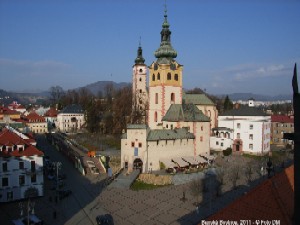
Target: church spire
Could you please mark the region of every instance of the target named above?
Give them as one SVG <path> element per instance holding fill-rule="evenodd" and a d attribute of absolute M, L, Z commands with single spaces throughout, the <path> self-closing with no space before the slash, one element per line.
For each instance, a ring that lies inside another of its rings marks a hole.
<path fill-rule="evenodd" d="M 135 60 L 135 64 L 144 64 L 145 60 L 142 55 L 141 39 L 141 38 L 140 36 L 138 51 L 137 49 L 137 58 Z"/>
<path fill-rule="evenodd" d="M 169 29 L 170 26 L 167 20 L 167 8 L 165 3 L 164 17 L 164 21 L 162 25 L 162 31 L 160 32 L 161 36 L 161 41 L 160 46 L 155 52 L 155 56 L 157 59 L 157 63 L 162 64 L 169 64 L 173 59 L 177 57 L 177 53 L 173 48 L 171 44 L 171 32 Z"/>

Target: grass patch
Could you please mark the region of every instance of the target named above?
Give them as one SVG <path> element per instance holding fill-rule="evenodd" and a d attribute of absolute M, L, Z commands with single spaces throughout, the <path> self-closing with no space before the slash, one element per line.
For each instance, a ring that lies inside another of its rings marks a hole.
<path fill-rule="evenodd" d="M 244 152 L 242 156 L 248 158 L 256 160 L 260 160 L 260 159 L 268 157 L 267 155 L 258 155 L 246 154 Z"/>
<path fill-rule="evenodd" d="M 160 185 L 148 184 L 138 180 L 137 180 L 131 185 L 131 189 L 135 191 L 144 190 L 152 190 L 154 189 L 164 187 L 169 185 Z"/>

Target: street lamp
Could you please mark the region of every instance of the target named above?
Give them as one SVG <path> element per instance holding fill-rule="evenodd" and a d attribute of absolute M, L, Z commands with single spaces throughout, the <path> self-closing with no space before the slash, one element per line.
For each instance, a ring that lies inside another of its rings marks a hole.
<path fill-rule="evenodd" d="M 52 162 L 52 165 L 56 167 L 56 192 L 57 202 L 59 199 L 58 192 L 59 186 L 58 171 L 60 168 L 61 170 L 62 163 L 60 162 Z"/>
<path fill-rule="evenodd" d="M 19 204 L 20 212 L 21 219 L 23 216 L 23 209 L 25 209 L 25 206 L 26 208 L 27 215 L 27 225 L 31 224 L 30 223 L 30 219 L 29 216 L 31 211 L 31 214 L 34 214 L 34 210 L 35 202 L 31 202 L 30 199 L 31 198 L 28 198 L 27 203 L 28 204 L 25 205 L 24 202 L 20 202 Z"/>

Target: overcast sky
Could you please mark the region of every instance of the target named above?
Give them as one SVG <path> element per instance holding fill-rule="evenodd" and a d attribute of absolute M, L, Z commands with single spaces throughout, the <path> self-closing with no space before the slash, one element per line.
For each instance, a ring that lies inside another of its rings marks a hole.
<path fill-rule="evenodd" d="M 164 0 L 110 0 L 70 1 L 59 0 L 30 1 L 0 0 L 0 89 L 21 91 L 28 90 L 48 90 L 50 86 L 58 85 L 66 89 L 79 87 L 102 80 L 112 80 L 118 82 L 131 82 L 132 68 L 135 59 L 140 37 L 147 66 L 155 61 L 154 52 L 159 46 L 161 26 L 164 18 Z M 177 62 L 184 65 L 183 78 L 183 86 L 187 89 L 199 87 L 213 94 L 227 94 L 239 92 L 248 92 L 271 95 L 292 93 L 291 82 L 294 64 L 300 62 L 300 0 L 293 0 L 167 0 L 168 20 L 170 24 L 172 46 L 178 51 Z"/>

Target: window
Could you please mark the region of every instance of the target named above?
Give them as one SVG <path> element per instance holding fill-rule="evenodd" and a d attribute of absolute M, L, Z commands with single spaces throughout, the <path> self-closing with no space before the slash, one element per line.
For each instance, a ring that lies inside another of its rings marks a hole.
<path fill-rule="evenodd" d="M 34 172 L 35 172 L 35 161 L 31 161 L 31 171 Z"/>
<path fill-rule="evenodd" d="M 253 124 L 250 124 L 249 127 L 250 130 L 253 130 Z"/>
<path fill-rule="evenodd" d="M 154 117 L 154 121 L 157 122 L 157 112 L 155 112 Z"/>
<path fill-rule="evenodd" d="M 241 124 L 239 123 L 237 123 L 237 128 L 241 128 Z"/>
<path fill-rule="evenodd" d="M 19 184 L 20 186 L 25 185 L 25 176 L 24 175 L 20 175 L 19 178 Z"/>
<path fill-rule="evenodd" d="M 139 92 L 142 93 L 142 89 L 139 89 Z"/>
<path fill-rule="evenodd" d="M 140 68 L 139 72 L 143 72 L 142 68 L 141 70 Z"/>
<path fill-rule="evenodd" d="M 171 80 L 171 73 L 168 73 L 167 76 L 167 80 Z"/>
<path fill-rule="evenodd" d="M 131 147 L 134 147 L 135 146 L 134 142 L 131 142 Z"/>
<path fill-rule="evenodd" d="M 219 142 L 217 140 L 216 145 L 219 145 Z"/>
<path fill-rule="evenodd" d="M 160 73 L 158 73 L 157 78 L 157 80 L 160 80 Z"/>
<path fill-rule="evenodd" d="M 156 93 L 155 96 L 155 104 L 158 104 L 158 93 Z"/>
<path fill-rule="evenodd" d="M 201 126 L 201 131 L 203 131 L 203 126 Z"/>
<path fill-rule="evenodd" d="M 142 78 L 139 78 L 140 83 L 142 80 Z"/>
<path fill-rule="evenodd" d="M 178 74 L 175 74 L 174 78 L 177 82 L 178 80 Z"/>
<path fill-rule="evenodd" d="M 175 98 L 175 94 L 173 93 L 171 93 L 171 104 L 174 104 Z"/>
<path fill-rule="evenodd" d="M 2 187 L 7 187 L 8 185 L 8 178 L 6 177 L 4 178 L 2 178 Z"/>
<path fill-rule="evenodd" d="M 13 200 L 13 191 L 9 191 L 8 193 L 7 191 L 7 199 L 8 201 Z"/>
<path fill-rule="evenodd" d="M 142 143 L 139 143 L 139 147 L 141 148 L 142 147 Z"/>
<path fill-rule="evenodd" d="M 240 133 L 237 133 L 237 138 L 240 139 Z"/>
<path fill-rule="evenodd" d="M 3 162 L 2 165 L 2 170 L 3 172 L 7 172 L 8 171 L 7 162 Z"/>
<path fill-rule="evenodd" d="M 203 136 L 200 136 L 200 141 L 203 142 Z"/>
<path fill-rule="evenodd" d="M 173 124 L 171 124 L 171 128 L 173 131 Z"/>
<path fill-rule="evenodd" d="M 223 147 L 223 143 L 221 141 L 221 147 Z"/>
<path fill-rule="evenodd" d="M 31 177 L 31 183 L 36 183 L 36 174 L 32 174 Z"/>
<path fill-rule="evenodd" d="M 24 162 L 20 161 L 19 164 L 19 169 L 24 169 Z"/>
<path fill-rule="evenodd" d="M 152 77 L 152 81 L 155 81 L 155 75 L 153 73 Z"/>
<path fill-rule="evenodd" d="M 249 139 L 252 140 L 253 140 L 253 134 L 249 134 Z"/>
<path fill-rule="evenodd" d="M 253 150 L 253 144 L 249 144 L 249 149 L 252 150 Z"/>

